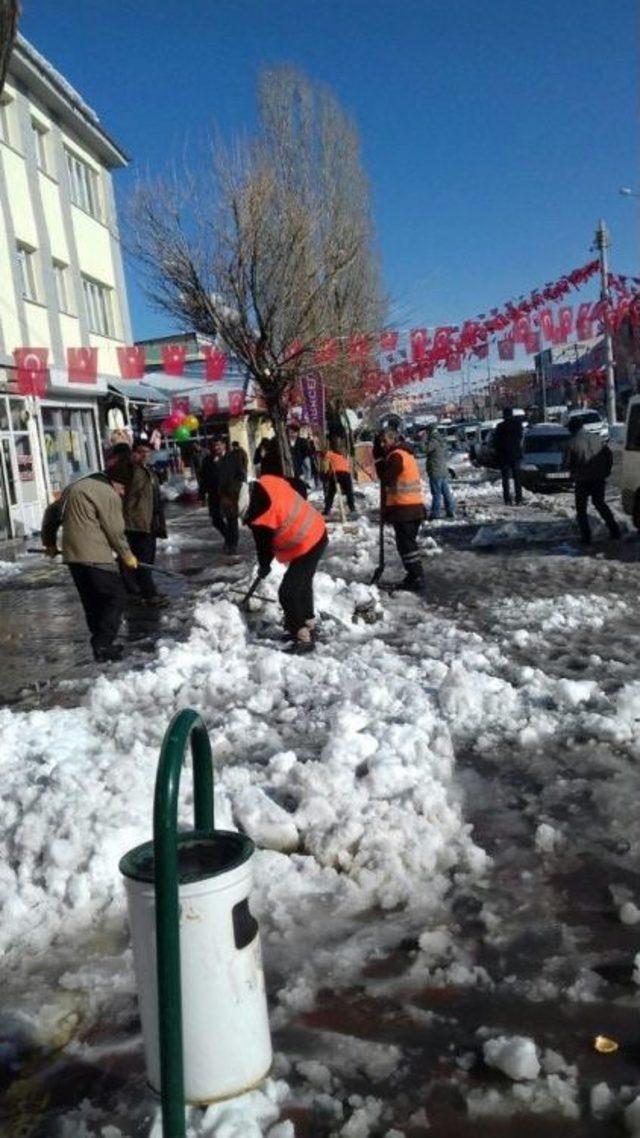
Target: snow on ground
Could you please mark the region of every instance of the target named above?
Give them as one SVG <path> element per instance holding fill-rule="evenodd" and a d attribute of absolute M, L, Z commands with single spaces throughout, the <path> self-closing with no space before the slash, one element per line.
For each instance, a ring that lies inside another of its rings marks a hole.
<path fill-rule="evenodd" d="M 81 707 L 0 713 L 5 852 L 0 867 L 1 943 L 6 981 L 4 1024 L 13 1023 L 16 1038 L 91 1054 L 91 1045 L 74 1041 L 75 1028 L 131 1015 L 134 986 L 118 861 L 124 850 L 150 837 L 152 791 L 159 746 L 170 717 L 183 706 L 198 709 L 210 729 L 216 768 L 215 807 L 218 826 L 242 826 L 257 843 L 252 908 L 259 918 L 274 1028 L 313 1008 L 320 988 L 338 991 L 357 982 L 381 992 L 386 982 L 363 979 L 365 963 L 389 951 L 408 935 L 420 944 L 408 981 L 491 987 L 495 979 L 469 959 L 457 941 L 448 910 L 452 883 L 481 885 L 493 867 L 465 818 L 465 802 L 456 767 L 456 751 L 472 741 L 547 777 L 547 741 L 586 733 L 615 747 L 611 781 L 598 784 L 599 800 L 615 831 L 617 810 L 632 788 L 625 762 L 640 757 L 640 683 L 622 683 L 610 691 L 596 680 L 554 674 L 518 659 L 523 650 L 543 652 L 549 637 L 568 637 L 626 615 L 626 602 L 585 592 L 496 603 L 485 634 L 408 594 L 387 599 L 368 583 L 377 560 L 377 529 L 361 516 L 348 537 L 338 528 L 316 581 L 323 640 L 312 657 L 288 657 L 278 646 L 277 569 L 264 584 L 249 618 L 241 614 L 223 580 L 199 591 L 187 640 L 160 642 L 155 658 L 144 667 L 125 665 L 99 677 Z M 485 1059 L 527 1085 L 468 1092 L 470 1116 L 556 1111 L 572 1119 L 580 1111 L 575 1074 L 537 1062 L 535 1040 L 494 1038 L 484 1044 Z M 336 1135 L 355 1138 L 381 1133 L 381 1103 L 374 1098 L 341 1100 L 339 1073 L 352 1062 L 371 1077 L 402 1062 L 402 1050 L 363 1042 L 358 1053 L 330 1048 L 326 1062 L 297 1063 L 297 1100 L 334 1111 Z M 190 1115 L 190 1138 L 292 1138 L 292 1124 L 278 1121 L 289 1090 L 290 1063 L 281 1054 L 264 1089 Z M 62 1136 L 125 1138 L 128 1124 L 108 1125 L 99 1108 L 89 1102 L 66 1116 Z M 542 858 L 562 848 L 563 830 L 541 815 L 531 833 L 531 848 Z M 487 485 L 467 488 L 463 497 L 491 519 Z M 190 825 L 191 787 L 187 771 L 182 792 L 181 822 Z M 500 939 L 502 917 L 486 912 L 487 936 Z M 425 544 L 425 557 L 442 551 L 436 528 Z M 197 541 L 181 528 L 171 539 L 178 548 Z M 130 1108 L 137 1125 L 148 1101 Z M 160 1138 L 158 1114 L 148 1134 Z"/>
<path fill-rule="evenodd" d="M 0 561 L 0 581 L 14 577 L 20 573 L 20 566 L 14 562 Z"/>

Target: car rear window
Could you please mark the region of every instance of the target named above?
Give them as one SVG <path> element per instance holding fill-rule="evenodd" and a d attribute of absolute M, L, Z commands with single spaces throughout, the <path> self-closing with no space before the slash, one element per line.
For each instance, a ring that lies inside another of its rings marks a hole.
<path fill-rule="evenodd" d="M 544 453 L 564 450 L 570 434 L 554 434 L 550 435 L 546 434 L 530 434 L 525 436 L 523 448 L 524 453 Z"/>

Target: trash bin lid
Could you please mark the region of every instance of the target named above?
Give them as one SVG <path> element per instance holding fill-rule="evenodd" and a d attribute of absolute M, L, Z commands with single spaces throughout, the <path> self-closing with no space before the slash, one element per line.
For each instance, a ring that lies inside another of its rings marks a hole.
<path fill-rule="evenodd" d="M 254 849 L 254 843 L 245 835 L 230 831 L 217 830 L 213 831 L 190 831 L 177 834 L 178 856 L 178 884 L 188 884 L 223 874 L 236 868 L 249 859 Z M 126 877 L 139 881 L 155 883 L 154 845 L 150 840 L 130 850 L 121 859 L 119 864 L 120 872 Z"/>

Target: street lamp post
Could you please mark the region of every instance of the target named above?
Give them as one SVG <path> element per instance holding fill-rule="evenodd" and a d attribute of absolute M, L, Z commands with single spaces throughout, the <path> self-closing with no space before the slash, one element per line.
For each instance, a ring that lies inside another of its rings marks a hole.
<path fill-rule="evenodd" d="M 609 322 L 605 320 L 605 328 L 604 341 L 605 349 L 607 418 L 610 424 L 616 424 L 616 397 L 612 337 L 609 328 Z M 610 299 L 610 288 L 608 278 L 608 262 L 607 251 L 611 244 L 609 232 L 603 219 L 600 219 L 595 236 L 595 246 L 600 254 L 601 294 L 601 299 L 609 304 Z"/>

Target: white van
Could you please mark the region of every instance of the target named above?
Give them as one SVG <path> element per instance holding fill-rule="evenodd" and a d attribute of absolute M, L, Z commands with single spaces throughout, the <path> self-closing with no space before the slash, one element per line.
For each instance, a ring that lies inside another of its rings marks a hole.
<path fill-rule="evenodd" d="M 621 488 L 622 508 L 632 519 L 634 525 L 640 532 L 640 395 L 632 398 L 629 403 L 627 413 L 624 447 L 622 454 Z"/>

